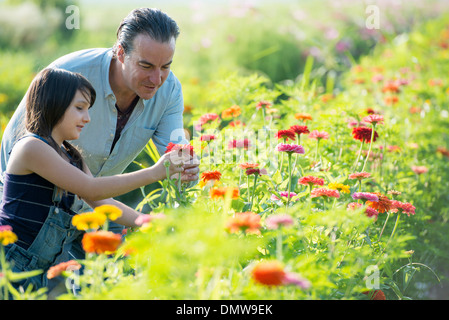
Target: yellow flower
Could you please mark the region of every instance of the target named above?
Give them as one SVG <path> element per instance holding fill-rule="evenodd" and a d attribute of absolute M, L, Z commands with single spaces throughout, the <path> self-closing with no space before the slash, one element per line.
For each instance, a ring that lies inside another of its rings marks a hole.
<path fill-rule="evenodd" d="M 94 211 L 95 212 L 102 214 L 104 214 L 109 220 L 113 221 L 120 217 L 122 214 L 122 210 L 117 207 L 113 205 L 102 205 L 95 208 Z"/>
<path fill-rule="evenodd" d="M 106 215 L 104 213 L 93 211 L 95 212 L 89 212 L 83 213 L 76 215 L 72 218 L 72 224 L 79 230 L 86 230 L 97 229 L 105 223 L 106 219 Z"/>
<path fill-rule="evenodd" d="M 2 93 L 0 93 L 0 104 L 7 101 L 8 100 L 8 96 L 6 94 Z"/>
<path fill-rule="evenodd" d="M 350 193 L 349 187 L 348 185 L 344 185 L 340 183 L 329 183 L 328 188 L 331 189 L 338 190 L 343 193 Z"/>
<path fill-rule="evenodd" d="M 4 226 L 0 226 L 0 241 L 1 245 L 6 246 L 13 243 L 17 241 L 18 239 L 17 235 L 12 231 L 12 227 L 6 225 Z"/>

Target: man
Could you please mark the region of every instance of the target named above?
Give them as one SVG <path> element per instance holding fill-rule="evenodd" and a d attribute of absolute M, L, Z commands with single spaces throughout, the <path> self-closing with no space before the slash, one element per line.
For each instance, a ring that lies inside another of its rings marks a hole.
<path fill-rule="evenodd" d="M 79 139 L 70 143 L 78 146 L 89 168 L 94 176 L 106 176 L 122 173 L 152 138 L 160 154 L 164 153 L 168 143 L 186 143 L 183 127 L 183 98 L 180 82 L 170 70 L 175 50 L 175 42 L 179 34 L 179 29 L 175 21 L 159 10 L 146 8 L 134 10 L 122 21 L 117 31 L 117 41 L 112 49 L 89 49 L 71 53 L 56 60 L 50 66 L 81 73 L 90 81 L 96 90 L 97 98 L 90 110 L 91 121 L 84 128 Z M 3 137 L 1 147 L 1 171 L 3 177 L 12 147 L 24 129 L 25 99 L 23 99 L 6 128 Z M 191 163 L 183 165 L 185 169 L 181 179 L 185 182 L 193 182 L 198 180 L 199 171 L 198 162 L 195 158 Z M 87 211 L 87 205 L 79 202 L 77 206 L 73 208 L 75 212 Z"/>

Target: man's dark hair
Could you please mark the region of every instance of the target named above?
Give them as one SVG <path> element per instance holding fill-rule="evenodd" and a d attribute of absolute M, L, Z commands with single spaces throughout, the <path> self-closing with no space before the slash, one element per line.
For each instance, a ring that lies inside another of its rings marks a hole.
<path fill-rule="evenodd" d="M 117 30 L 117 41 L 112 51 L 115 57 L 117 52 L 117 46 L 120 44 L 123 48 L 126 55 L 133 50 L 133 42 L 136 36 L 140 34 L 146 34 L 152 38 L 152 39 L 162 43 L 167 43 L 173 38 L 176 40 L 180 32 L 177 23 L 165 13 L 158 9 L 150 8 L 141 8 L 131 11 L 122 21 Z"/>

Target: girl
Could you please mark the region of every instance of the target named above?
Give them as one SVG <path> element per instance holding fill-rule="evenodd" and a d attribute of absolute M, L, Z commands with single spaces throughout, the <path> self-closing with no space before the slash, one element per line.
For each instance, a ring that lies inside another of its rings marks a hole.
<path fill-rule="evenodd" d="M 81 233 L 70 223 L 75 212 L 70 210 L 76 194 L 93 208 L 105 204 L 113 204 L 123 211 L 122 217 L 115 221 L 127 227 L 134 227 L 138 212 L 111 198 L 131 191 L 139 187 L 164 179 L 166 175 L 165 161 L 170 161 L 169 174 L 184 172 L 182 161 L 174 152 L 164 154 L 154 166 L 133 172 L 114 176 L 94 178 L 85 164 L 80 153 L 66 140 L 74 140 L 78 138 L 83 128 L 90 120 L 88 111 L 95 101 L 96 93 L 91 84 L 82 75 L 59 69 L 47 68 L 40 72 L 33 81 L 26 95 L 26 116 L 25 120 L 27 133 L 16 144 L 12 150 L 5 174 L 3 198 L 0 207 L 0 225 L 10 225 L 20 240 L 6 247 L 6 258 L 13 263 L 13 271 L 18 272 L 40 269 L 46 271 L 62 253 Z M 45 272 L 42 275 L 30 278 L 20 285 L 26 288 L 30 282 L 35 289 L 46 286 Z"/>

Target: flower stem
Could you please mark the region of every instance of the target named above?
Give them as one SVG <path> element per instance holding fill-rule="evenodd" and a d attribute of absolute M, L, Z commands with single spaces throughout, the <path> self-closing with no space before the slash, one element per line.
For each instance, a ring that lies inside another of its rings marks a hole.
<path fill-rule="evenodd" d="M 360 158 L 362 149 L 363 147 L 364 141 L 362 140 L 360 148 L 355 162 L 353 165 L 353 167 L 352 171 L 356 170 L 358 162 Z"/>
<path fill-rule="evenodd" d="M 292 180 L 291 160 L 292 155 L 289 151 L 288 156 L 288 161 L 289 179 L 288 186 L 287 203 L 287 208 L 288 208 L 290 200 L 290 196 Z"/>
<path fill-rule="evenodd" d="M 282 230 L 280 226 L 279 229 L 277 233 L 276 244 L 276 258 L 278 261 L 282 261 L 283 259 L 283 241 Z"/>
<path fill-rule="evenodd" d="M 376 125 L 372 124 L 372 130 L 370 142 L 369 149 L 367 155 L 365 159 L 364 164 L 361 171 L 359 172 L 363 172 L 365 168 L 368 158 L 369 158 L 372 146 L 373 140 L 375 130 L 375 126 Z"/>

